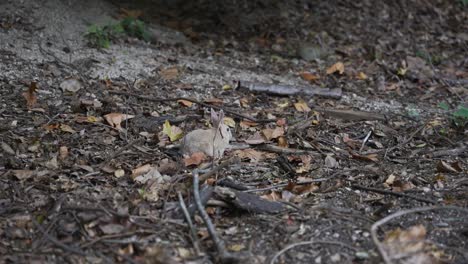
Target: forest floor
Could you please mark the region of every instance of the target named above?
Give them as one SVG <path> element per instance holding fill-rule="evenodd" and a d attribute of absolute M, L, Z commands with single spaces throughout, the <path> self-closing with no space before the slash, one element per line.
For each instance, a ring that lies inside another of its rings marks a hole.
<path fill-rule="evenodd" d="M 467 97 L 468 89 L 468 6 L 461 1 L 272 1 L 116 1 L 9 1 L 0 2 L 0 263 L 222 263 L 226 262 L 267 263 L 468 263 Z M 214 162 L 181 157 L 176 150 L 182 136 L 194 129 L 209 127 L 210 108 L 223 110 L 234 137 L 223 158 Z M 194 190 L 201 188 L 203 208 L 214 226 L 213 230 L 195 210 Z M 190 217 L 185 217 L 180 204 L 186 204 Z M 192 183 L 197 174 L 201 185 Z"/>

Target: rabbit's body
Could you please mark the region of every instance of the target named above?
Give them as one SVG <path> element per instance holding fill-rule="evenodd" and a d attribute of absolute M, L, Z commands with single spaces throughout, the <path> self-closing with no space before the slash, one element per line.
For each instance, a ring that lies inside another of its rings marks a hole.
<path fill-rule="evenodd" d="M 183 155 L 189 156 L 197 152 L 201 152 L 210 157 L 214 157 L 216 159 L 220 159 L 223 155 L 225 150 L 229 145 L 230 140 L 232 139 L 232 135 L 230 129 L 227 125 L 223 124 L 219 124 L 218 128 L 213 127 L 213 128 L 205 130 L 199 129 L 192 131 L 185 136 L 182 141 L 182 151 Z"/>

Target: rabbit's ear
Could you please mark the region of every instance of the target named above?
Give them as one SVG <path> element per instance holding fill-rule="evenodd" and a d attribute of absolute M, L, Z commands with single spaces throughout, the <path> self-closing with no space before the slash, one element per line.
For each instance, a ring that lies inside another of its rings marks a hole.
<path fill-rule="evenodd" d="M 225 118 L 224 111 L 222 110 L 220 110 L 218 115 L 219 123 L 222 124 L 224 123 L 224 116 Z"/>
<path fill-rule="evenodd" d="M 220 119 L 218 114 L 212 107 L 211 110 L 211 120 L 213 127 L 218 127 L 219 123 L 220 123 Z"/>

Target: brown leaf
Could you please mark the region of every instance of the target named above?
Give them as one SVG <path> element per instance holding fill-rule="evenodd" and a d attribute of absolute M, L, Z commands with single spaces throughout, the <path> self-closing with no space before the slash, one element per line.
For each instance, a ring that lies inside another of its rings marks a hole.
<path fill-rule="evenodd" d="M 157 167 L 161 174 L 172 175 L 176 173 L 180 165 L 176 162 L 171 159 L 168 159 L 166 158 L 161 160 Z"/>
<path fill-rule="evenodd" d="M 28 109 L 32 109 L 35 105 L 37 102 L 37 98 L 36 94 L 37 90 L 37 82 L 31 82 L 27 91 L 27 92 L 22 93 L 22 94 L 26 101 L 27 107 Z"/>
<path fill-rule="evenodd" d="M 309 72 L 301 72 L 300 75 L 304 80 L 311 82 L 313 82 L 321 78 L 320 77 L 320 76 L 313 74 Z"/>
<path fill-rule="evenodd" d="M 69 155 L 68 147 L 66 146 L 60 146 L 59 151 L 59 159 L 61 160 L 65 160 Z"/>
<path fill-rule="evenodd" d="M 204 100 L 204 104 L 205 103 L 213 105 L 220 106 L 224 104 L 223 100 L 218 98 L 212 98 Z"/>
<path fill-rule="evenodd" d="M 177 78 L 179 74 L 179 71 L 177 67 L 168 67 L 170 68 L 163 69 L 159 71 L 160 76 L 164 79 L 167 80 L 172 80 Z"/>
<path fill-rule="evenodd" d="M 296 173 L 301 173 L 308 172 L 310 170 L 311 166 L 312 157 L 309 155 L 300 155 L 301 163 L 301 167 L 300 167 L 296 169 Z"/>
<path fill-rule="evenodd" d="M 288 143 L 287 139 L 283 136 L 280 136 L 278 139 L 278 146 L 284 148 L 288 148 Z"/>
<path fill-rule="evenodd" d="M 152 168 L 153 167 L 149 164 L 145 164 L 145 165 L 138 167 L 132 170 L 132 174 L 131 175 L 132 179 L 133 179 L 141 175 L 148 173 Z"/>
<path fill-rule="evenodd" d="M 260 196 L 262 198 L 269 201 L 280 201 L 281 199 L 281 193 L 279 192 L 273 191 L 268 194 Z"/>
<path fill-rule="evenodd" d="M 359 72 L 357 76 L 357 79 L 361 80 L 365 80 L 369 78 L 368 77 L 364 72 Z"/>
<path fill-rule="evenodd" d="M 234 152 L 234 156 L 235 155 L 242 159 L 248 159 L 252 162 L 256 162 L 260 161 L 265 158 L 265 153 L 252 149 L 245 149 L 243 150 L 237 150 Z"/>
<path fill-rule="evenodd" d="M 76 133 L 76 131 L 68 125 L 64 124 L 61 124 L 60 127 L 61 131 L 70 133 L 74 134 L 72 133 Z"/>
<path fill-rule="evenodd" d="M 249 99 L 245 97 L 244 97 L 240 99 L 239 102 L 241 106 L 241 107 L 245 108 L 249 107 Z"/>
<path fill-rule="evenodd" d="M 259 132 L 256 132 L 255 134 L 251 136 L 247 139 L 244 141 L 248 144 L 252 145 L 256 145 L 265 143 L 265 138 L 261 136 Z"/>
<path fill-rule="evenodd" d="M 187 167 L 193 165 L 197 166 L 201 164 L 203 161 L 207 159 L 206 155 L 202 152 L 196 152 L 191 155 L 191 156 L 183 158 L 184 164 Z"/>
<path fill-rule="evenodd" d="M 379 154 L 374 154 L 362 155 L 355 153 L 351 153 L 352 157 L 355 159 L 366 161 L 368 161 L 379 162 L 378 155 Z"/>
<path fill-rule="evenodd" d="M 113 127 L 114 127 L 119 130 L 122 130 L 121 123 L 123 121 L 127 119 L 130 119 L 134 117 L 133 115 L 128 115 L 120 113 L 111 113 L 104 116 L 105 120 Z"/>
<path fill-rule="evenodd" d="M 296 103 L 294 103 L 294 105 L 295 109 L 299 112 L 309 112 L 312 110 L 308 107 L 307 103 L 301 100 L 302 101 L 300 101 Z"/>
<path fill-rule="evenodd" d="M 183 106 L 188 107 L 190 107 L 194 104 L 190 101 L 181 99 L 181 100 L 176 101 Z"/>
<path fill-rule="evenodd" d="M 326 70 L 326 74 L 329 75 L 334 73 L 337 72 L 340 74 L 343 74 L 344 72 L 344 64 L 341 62 L 337 62 Z"/>
<path fill-rule="evenodd" d="M 285 126 L 287 123 L 285 118 L 281 118 L 277 120 L 276 123 L 278 126 Z"/>
<path fill-rule="evenodd" d="M 271 129 L 269 128 L 262 130 L 263 135 L 264 135 L 267 140 L 275 139 L 279 137 L 284 135 L 284 128 L 282 127 L 276 127 L 275 129 Z"/>
<path fill-rule="evenodd" d="M 24 180 L 28 179 L 32 177 L 36 174 L 36 171 L 32 170 L 13 170 L 13 175 L 19 180 Z"/>
<path fill-rule="evenodd" d="M 248 120 L 242 120 L 239 124 L 242 129 L 247 129 L 251 127 L 254 127 L 258 125 L 259 124 Z"/>

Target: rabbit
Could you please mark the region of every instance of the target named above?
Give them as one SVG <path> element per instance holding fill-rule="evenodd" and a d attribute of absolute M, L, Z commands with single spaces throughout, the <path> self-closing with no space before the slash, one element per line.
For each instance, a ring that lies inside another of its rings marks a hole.
<path fill-rule="evenodd" d="M 212 128 L 203 130 L 204 129 L 198 129 L 190 132 L 183 138 L 181 146 L 183 156 L 189 156 L 197 152 L 201 152 L 207 156 L 215 159 L 219 159 L 223 157 L 225 149 L 229 146 L 229 143 L 232 138 L 232 134 L 230 128 L 226 125 L 222 123 L 224 116 L 222 109 L 218 114 L 211 108 L 211 119 L 213 126 Z"/>

